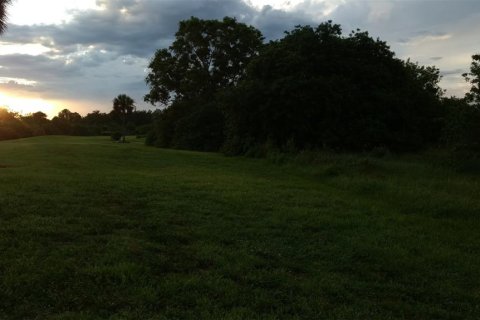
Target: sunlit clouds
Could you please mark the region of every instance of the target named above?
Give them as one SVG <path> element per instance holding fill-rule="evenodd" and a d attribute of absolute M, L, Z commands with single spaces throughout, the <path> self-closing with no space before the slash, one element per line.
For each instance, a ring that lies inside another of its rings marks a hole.
<path fill-rule="evenodd" d="M 79 11 L 91 9 L 95 9 L 99 10 L 103 7 L 96 4 L 99 1 L 93 0 L 44 0 L 40 1 L 36 0 L 14 0 L 13 4 L 9 10 L 9 23 L 19 25 L 55 24 L 69 23 Z"/>
<path fill-rule="evenodd" d="M 267 0 L 244 0 L 247 4 L 259 10 L 261 10 L 266 7 L 270 7 L 278 10 L 293 11 L 297 10 L 301 11 L 305 11 L 305 9 L 309 9 L 306 13 L 310 14 L 314 13 L 324 15 L 322 16 L 327 16 L 331 13 L 340 5 L 346 2 L 348 0 L 307 0 L 309 1 L 301 0 L 281 0 L 277 1 Z"/>
<path fill-rule="evenodd" d="M 35 55 L 40 55 L 50 51 L 52 50 L 38 43 L 20 44 L 11 43 L 5 42 L 0 42 L 0 55 L 20 54 Z"/>
<path fill-rule="evenodd" d="M 59 111 L 59 107 L 56 106 L 49 101 L 44 99 L 34 98 L 16 97 L 1 93 L 0 94 L 0 107 L 5 107 L 10 110 L 24 115 L 35 112 L 41 111 L 52 117 Z"/>

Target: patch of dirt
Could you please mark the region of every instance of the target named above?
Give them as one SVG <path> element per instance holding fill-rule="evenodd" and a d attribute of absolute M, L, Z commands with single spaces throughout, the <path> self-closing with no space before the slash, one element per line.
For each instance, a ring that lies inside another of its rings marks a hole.
<path fill-rule="evenodd" d="M 0 164 L 0 169 L 5 168 L 12 167 L 10 165 L 2 164 Z"/>

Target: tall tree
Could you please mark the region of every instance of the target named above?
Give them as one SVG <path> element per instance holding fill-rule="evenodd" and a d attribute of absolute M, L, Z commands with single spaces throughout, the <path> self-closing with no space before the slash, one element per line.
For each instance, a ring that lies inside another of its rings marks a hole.
<path fill-rule="evenodd" d="M 6 21 L 7 15 L 6 8 L 11 2 L 11 0 L 0 0 L 0 34 L 2 34 L 6 29 Z"/>
<path fill-rule="evenodd" d="M 480 54 L 476 54 L 472 56 L 472 62 L 470 68 L 470 72 L 462 74 L 465 80 L 471 84 L 470 92 L 467 93 L 466 96 L 467 101 L 479 105 L 480 103 Z"/>
<path fill-rule="evenodd" d="M 220 89 L 234 85 L 244 76 L 246 66 L 251 59 L 258 54 L 263 38 L 260 32 L 253 27 L 238 22 L 233 18 L 225 17 L 222 21 L 216 20 L 203 20 L 194 17 L 180 22 L 174 43 L 167 49 L 161 49 L 157 51 L 149 66 L 150 72 L 146 78 L 146 82 L 150 87 L 150 92 L 145 96 L 145 100 L 153 104 L 160 103 L 167 105 L 172 101 L 204 99 L 209 100 Z"/>
<path fill-rule="evenodd" d="M 246 73 L 247 66 L 252 59 L 257 56 L 263 43 L 263 38 L 260 32 L 253 27 L 238 22 L 233 18 L 226 17 L 222 20 L 203 20 L 193 17 L 187 20 L 180 22 L 178 31 L 175 35 L 175 40 L 170 47 L 158 50 L 149 65 L 150 71 L 146 78 L 146 83 L 150 86 L 150 91 L 145 97 L 145 101 L 155 104 L 159 103 L 168 106 L 156 120 L 154 138 L 155 144 L 159 146 L 211 151 L 219 149 L 224 140 L 224 116 L 220 106 L 217 102 L 218 92 L 236 86 Z"/>
<path fill-rule="evenodd" d="M 123 130 L 122 135 L 122 142 L 126 142 L 127 120 L 127 116 L 131 114 L 134 110 L 135 108 L 134 101 L 132 98 L 125 94 L 119 94 L 113 101 L 113 112 L 114 114 L 119 115 L 122 121 Z"/>

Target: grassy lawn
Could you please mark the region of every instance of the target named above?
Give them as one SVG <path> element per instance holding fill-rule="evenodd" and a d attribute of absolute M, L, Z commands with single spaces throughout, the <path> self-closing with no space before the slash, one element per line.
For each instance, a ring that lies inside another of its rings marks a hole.
<path fill-rule="evenodd" d="M 0 319 L 480 319 L 480 176 L 456 173 L 439 164 L 433 156 L 409 156 L 380 159 L 349 156 L 325 156 L 314 164 L 276 164 L 266 159 L 227 158 L 221 155 L 149 148 L 133 138 L 129 144 L 114 144 L 104 137 L 41 137 L 0 143 Z"/>

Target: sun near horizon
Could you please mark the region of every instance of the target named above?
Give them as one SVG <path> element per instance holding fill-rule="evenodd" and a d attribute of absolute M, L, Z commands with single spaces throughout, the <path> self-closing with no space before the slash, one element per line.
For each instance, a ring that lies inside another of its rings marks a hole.
<path fill-rule="evenodd" d="M 22 115 L 25 115 L 40 111 L 46 114 L 48 118 L 54 117 L 58 112 L 64 108 L 60 106 L 56 103 L 40 98 L 19 97 L 10 95 L 0 91 L 0 108 L 5 108 L 11 111 L 16 112 Z"/>
<path fill-rule="evenodd" d="M 102 8 L 98 6 L 96 0 L 86 0 L 82 1 L 70 0 L 50 0 L 39 3 L 34 1 L 17 0 L 13 2 L 9 8 L 8 19 L 8 24 L 21 26 L 30 25 L 37 25 L 60 24 L 68 22 L 71 18 L 73 13 L 77 10 L 96 9 L 101 10 Z M 81 112 L 85 112 L 85 106 L 81 105 L 75 101 L 60 101 L 38 96 L 16 92 L 12 92 L 7 89 L 3 88 L 0 92 L 0 108 L 6 108 L 11 111 L 24 115 L 40 111 L 45 113 L 49 119 L 57 115 L 59 111 L 66 108 L 72 111 Z M 0 55 L 19 54 L 38 56 L 50 50 L 39 44 L 19 44 L 4 42 L 0 39 Z M 10 82 L 21 83 L 31 81 L 27 79 L 7 78 L 0 79 L 0 84 L 5 84 Z M 39 14 L 47 5 L 50 10 L 48 14 Z"/>

